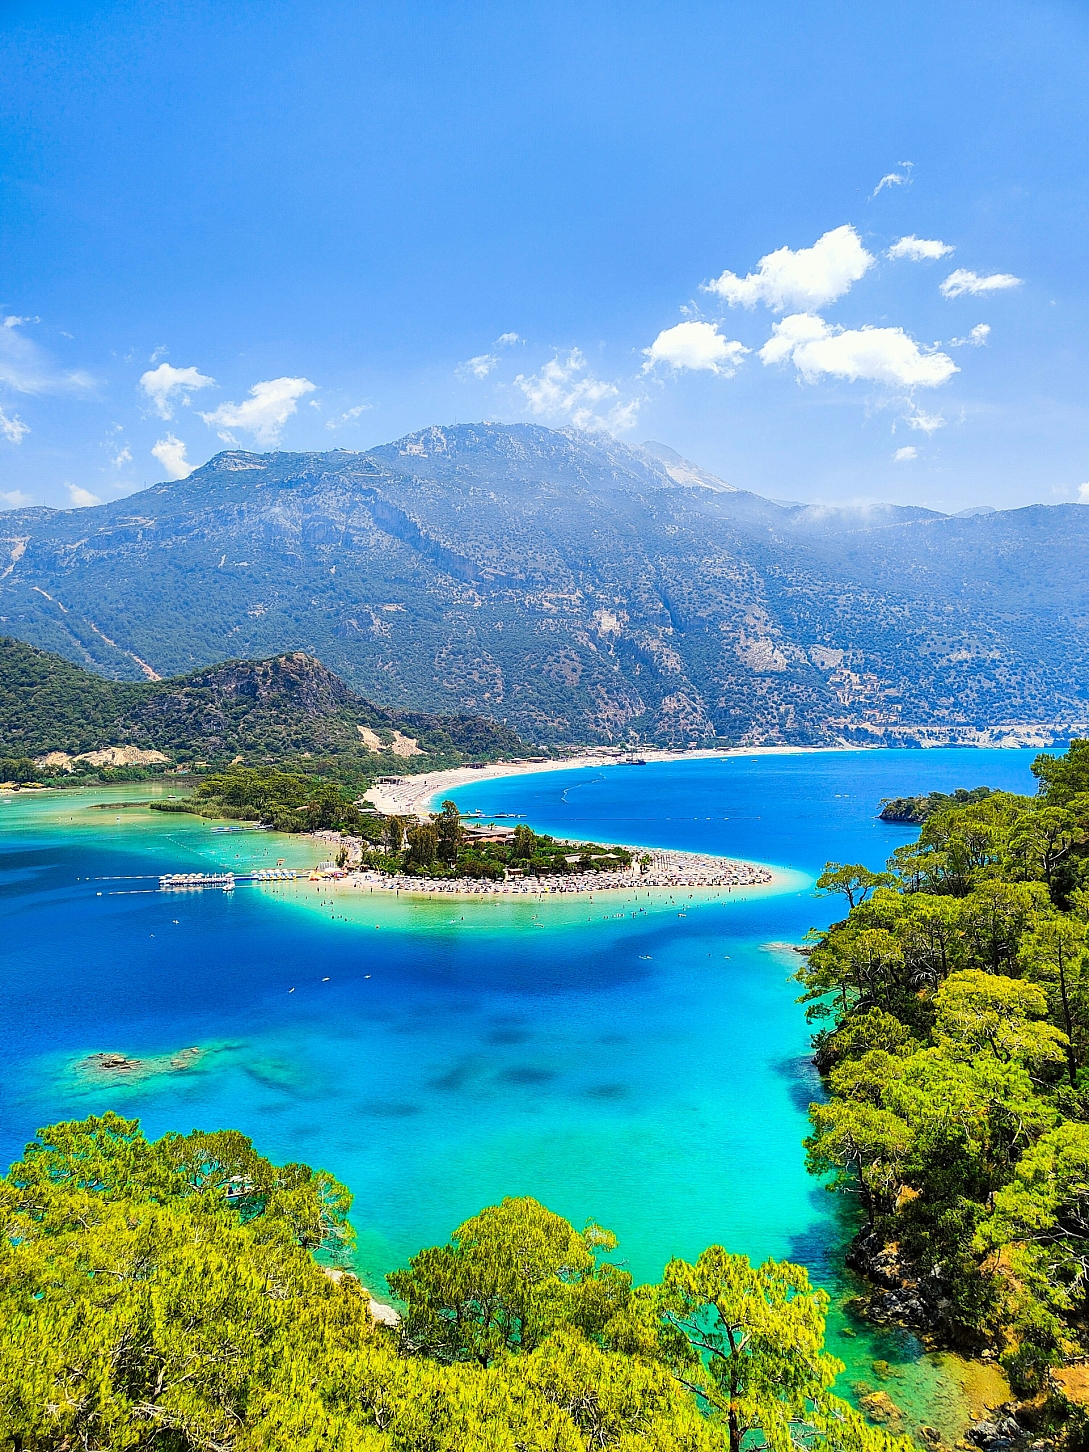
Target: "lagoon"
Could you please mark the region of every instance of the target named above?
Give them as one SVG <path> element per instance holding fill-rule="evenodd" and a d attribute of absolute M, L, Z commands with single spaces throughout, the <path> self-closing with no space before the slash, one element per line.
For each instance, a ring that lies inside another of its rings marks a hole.
<path fill-rule="evenodd" d="M 1030 792 L 1032 751 L 875 751 L 740 755 L 643 766 L 618 765 L 481 781 L 453 793 L 463 810 L 518 813 L 540 832 L 727 854 L 780 868 L 773 890 L 618 892 L 588 900 L 424 899 L 341 892 L 303 882 L 180 895 L 154 893 L 145 873 L 316 861 L 315 844 L 120 805 L 152 794 L 146 786 L 6 797 L 0 805 L 0 924 L 6 955 L 0 1010 L 0 1152 L 11 1160 L 38 1125 L 111 1107 L 140 1118 L 153 1136 L 169 1129 L 240 1127 L 271 1157 L 320 1163 L 353 1188 L 361 1275 L 371 1285 L 422 1245 L 442 1240 L 462 1218 L 505 1194 L 532 1194 L 580 1226 L 589 1216 L 618 1232 L 621 1254 L 639 1279 L 657 1278 L 670 1255 L 693 1257 L 707 1244 L 802 1261 L 841 1298 L 847 1288 L 837 1258 L 846 1227 L 834 1201 L 804 1172 L 805 1107 L 820 1089 L 809 1059 L 809 1033 L 789 979 L 799 960 L 787 945 L 837 915 L 836 903 L 813 896 L 812 881 L 828 857 L 877 866 L 913 832 L 874 819 L 880 797 L 982 784 Z M 836 1316 L 834 1346 L 861 1378 L 877 1354 L 904 1367 L 898 1395 L 937 1424 L 953 1393 L 908 1337 L 880 1336 Z M 89 1079 L 73 1067 L 93 1052 L 115 1051 L 147 1060 L 199 1045 L 203 1054 L 191 1067 L 126 1081 Z"/>

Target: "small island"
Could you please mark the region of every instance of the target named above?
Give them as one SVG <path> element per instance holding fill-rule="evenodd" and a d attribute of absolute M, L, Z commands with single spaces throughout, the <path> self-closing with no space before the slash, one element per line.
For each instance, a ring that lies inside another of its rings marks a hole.
<path fill-rule="evenodd" d="M 966 807 L 983 800 L 994 793 L 992 788 L 981 786 L 971 789 L 957 788 L 951 795 L 938 791 L 907 797 L 882 798 L 879 820 L 889 823 L 917 826 L 922 824 L 930 816 L 953 807 Z"/>
<path fill-rule="evenodd" d="M 89 1054 L 73 1065 L 74 1072 L 79 1079 L 88 1084 L 128 1082 L 139 1083 L 160 1075 L 183 1072 L 196 1067 L 205 1054 L 205 1050 L 198 1046 L 192 1046 L 173 1052 L 139 1058 L 116 1051 L 100 1051 Z"/>

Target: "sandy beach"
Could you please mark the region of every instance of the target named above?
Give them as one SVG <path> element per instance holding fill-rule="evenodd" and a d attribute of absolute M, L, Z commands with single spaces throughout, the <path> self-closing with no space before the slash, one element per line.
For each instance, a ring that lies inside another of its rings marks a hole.
<path fill-rule="evenodd" d="M 652 859 L 641 871 L 637 866 L 627 870 L 553 874 L 544 877 L 528 876 L 496 880 L 465 878 L 431 879 L 405 875 L 390 875 L 364 869 L 350 872 L 336 882 L 338 886 L 408 895 L 476 897 L 511 896 L 552 896 L 639 889 L 721 889 L 769 887 L 777 880 L 772 870 L 761 865 L 704 854 L 668 850 L 634 848 Z"/>
<path fill-rule="evenodd" d="M 405 777 L 374 785 L 367 794 L 367 800 L 384 814 L 407 816 L 427 814 L 437 797 L 481 780 L 535 773 L 623 765 L 625 759 L 612 751 L 590 751 L 562 760 L 502 762 L 479 768 L 463 767 Z M 712 758 L 763 755 L 788 755 L 846 749 L 868 750 L 873 748 L 773 746 L 689 751 L 649 750 L 637 752 L 639 759 L 649 764 Z"/>
<path fill-rule="evenodd" d="M 639 844 L 619 844 L 636 854 L 648 854 L 652 861 L 641 870 L 635 868 L 614 872 L 575 873 L 494 881 L 467 878 L 430 880 L 407 876 L 392 876 L 366 871 L 353 871 L 341 882 L 358 889 L 430 896 L 552 896 L 622 890 L 698 888 L 703 889 L 764 888 L 775 886 L 777 874 L 763 865 L 699 853 L 647 848 Z M 546 772 L 629 765 L 615 750 L 590 751 L 562 760 L 500 762 L 480 768 L 463 767 L 388 780 L 374 786 L 366 799 L 383 814 L 424 817 L 442 797 L 464 786 L 484 780 Z M 736 756 L 800 754 L 839 748 L 778 746 L 689 751 L 649 750 L 638 753 L 639 760 L 648 764 Z"/>

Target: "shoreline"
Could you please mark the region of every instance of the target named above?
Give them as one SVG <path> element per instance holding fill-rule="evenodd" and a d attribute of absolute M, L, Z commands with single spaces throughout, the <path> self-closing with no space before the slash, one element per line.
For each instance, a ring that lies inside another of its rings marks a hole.
<path fill-rule="evenodd" d="M 367 870 L 350 872 L 344 877 L 327 880 L 339 887 L 425 897 L 566 897 L 616 891 L 700 889 L 712 891 L 774 887 L 783 875 L 764 865 L 702 853 L 638 848 L 653 859 L 644 871 L 593 872 L 554 874 L 540 878 L 533 876 L 502 880 L 467 878 L 429 878 L 405 875 L 389 875 Z"/>
<path fill-rule="evenodd" d="M 373 786 L 363 798 L 385 815 L 418 815 L 430 811 L 432 802 L 440 795 L 480 781 L 540 773 L 631 764 L 614 755 L 589 751 L 578 756 L 556 761 L 519 761 L 495 763 L 484 767 L 460 767 L 431 772 Z M 783 746 L 735 747 L 689 751 L 672 751 L 665 749 L 649 749 L 639 753 L 641 761 L 649 765 L 694 760 L 765 755 L 785 755 L 874 750 L 869 746 Z"/>
<path fill-rule="evenodd" d="M 646 870 L 552 875 L 508 880 L 463 878 L 435 879 L 357 871 L 340 880 L 341 885 L 419 897 L 564 897 L 633 890 L 693 890 L 774 889 L 786 881 L 789 873 L 762 864 L 710 854 L 624 843 L 625 850 L 652 857 Z M 462 767 L 427 773 L 374 786 L 364 798 L 385 815 L 421 817 L 430 811 L 439 796 L 483 780 L 629 764 L 615 754 L 590 751 L 564 760 L 500 762 L 480 768 Z M 643 764 L 761 755 L 790 755 L 871 748 L 779 745 L 764 747 L 709 749 L 691 751 L 649 750 L 639 754 Z"/>

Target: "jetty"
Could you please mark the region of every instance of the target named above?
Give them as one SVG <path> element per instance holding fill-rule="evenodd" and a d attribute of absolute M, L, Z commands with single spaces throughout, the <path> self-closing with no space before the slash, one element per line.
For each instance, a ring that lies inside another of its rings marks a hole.
<path fill-rule="evenodd" d="M 293 881 L 300 875 L 296 870 L 278 867 L 266 869 L 257 869 L 247 874 L 237 874 L 231 871 L 217 872 L 164 873 L 159 876 L 159 890 L 164 891 L 174 891 L 216 889 L 224 891 L 233 891 L 236 886 L 245 883 L 255 883 Z"/>
<path fill-rule="evenodd" d="M 237 879 L 234 873 L 229 871 L 221 873 L 198 872 L 184 873 L 162 873 L 159 878 L 159 887 L 161 891 L 196 890 L 210 888 L 233 892 Z"/>

